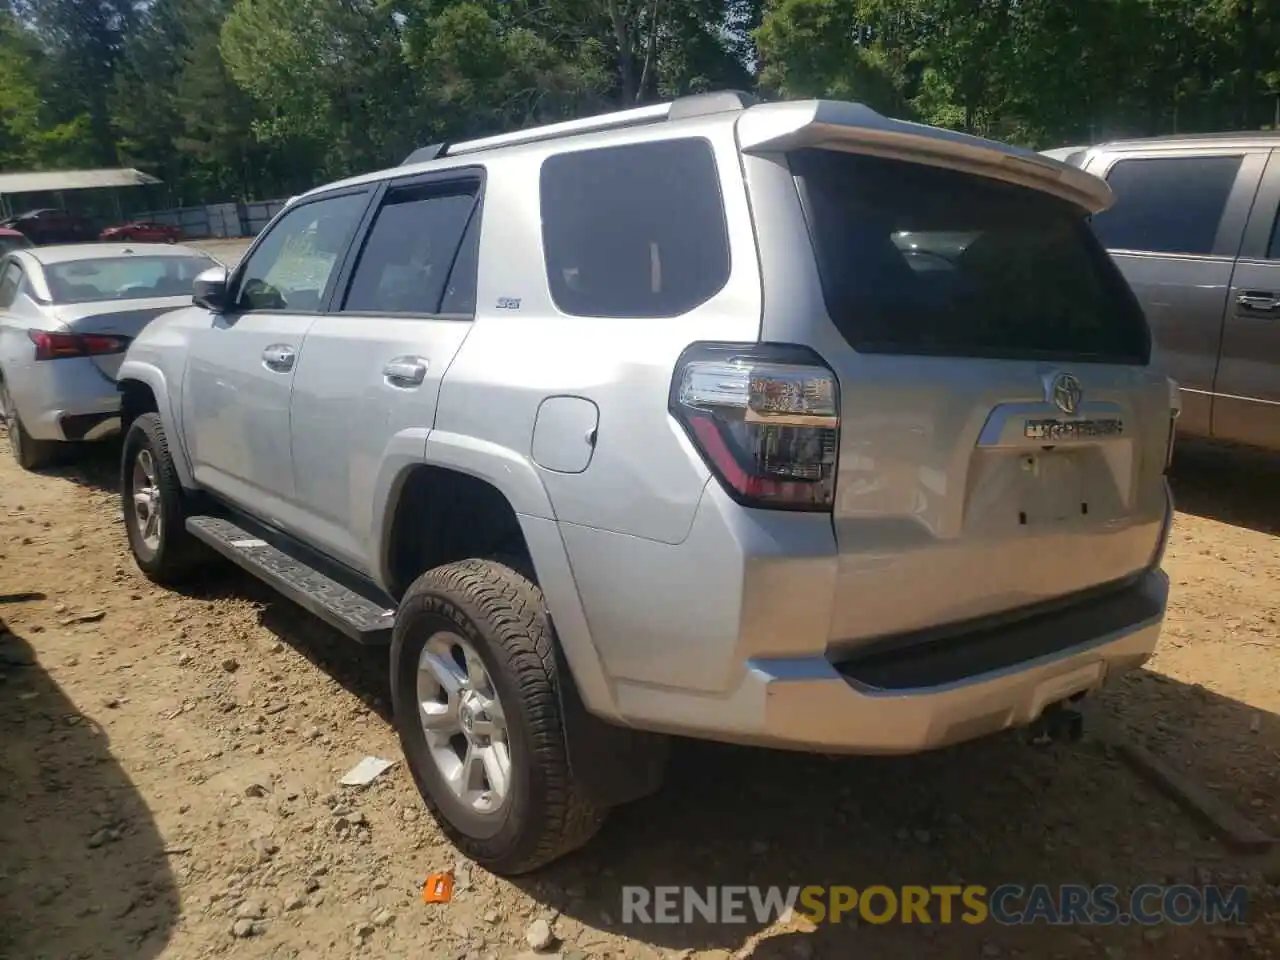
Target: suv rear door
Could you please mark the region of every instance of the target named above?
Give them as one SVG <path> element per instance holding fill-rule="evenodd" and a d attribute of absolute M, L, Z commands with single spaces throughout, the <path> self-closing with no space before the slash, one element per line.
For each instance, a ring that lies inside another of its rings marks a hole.
<path fill-rule="evenodd" d="M 839 378 L 840 440 L 833 522 L 840 558 L 830 636 L 834 649 L 1024 609 L 1125 582 L 1154 563 L 1168 507 L 1163 472 L 1171 424 L 1168 380 L 1149 365 L 1150 339 L 1138 305 L 1121 275 L 1088 229 L 1083 204 L 1103 201 L 1098 184 L 1049 160 L 1031 160 L 995 145 L 862 114 L 821 103 L 817 117 L 797 130 L 782 130 L 762 110 L 757 127 L 750 111 L 738 122 L 764 276 L 764 340 L 810 345 Z M 1082 392 L 1057 404 L 1062 375 L 1072 375 Z M 1074 426 L 1046 436 L 1041 421 Z"/>
<path fill-rule="evenodd" d="M 1183 389 L 1183 407 L 1178 429 L 1190 435 L 1208 436 L 1213 432 L 1215 379 L 1233 268 L 1268 151 L 1264 149 L 1178 146 L 1137 150 L 1094 151 L 1087 170 L 1106 179 L 1117 197 L 1112 208 L 1093 217 L 1094 230 L 1129 281 L 1144 308 L 1160 357 Z"/>
<path fill-rule="evenodd" d="M 1280 215 L 1280 151 L 1272 152 L 1248 222 L 1233 276 L 1226 311 L 1213 401 L 1212 432 L 1215 438 L 1280 450 Z"/>

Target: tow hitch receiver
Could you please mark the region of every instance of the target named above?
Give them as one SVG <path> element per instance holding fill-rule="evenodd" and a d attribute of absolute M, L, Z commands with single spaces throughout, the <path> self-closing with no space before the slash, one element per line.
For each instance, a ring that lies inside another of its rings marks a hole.
<path fill-rule="evenodd" d="M 1060 702 L 1048 706 L 1040 716 L 1026 729 L 1029 742 L 1035 745 L 1043 745 L 1058 741 L 1075 742 L 1081 739 L 1083 732 L 1083 716 L 1081 711 Z"/>

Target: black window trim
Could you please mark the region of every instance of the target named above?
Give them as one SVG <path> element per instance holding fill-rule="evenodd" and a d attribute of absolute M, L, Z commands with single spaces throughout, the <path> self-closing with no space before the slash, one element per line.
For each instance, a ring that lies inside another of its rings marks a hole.
<path fill-rule="evenodd" d="M 473 204 L 448 270 L 451 275 L 472 222 L 479 219 L 481 230 L 486 182 L 486 169 L 479 165 L 469 165 L 384 180 L 379 183 L 334 277 L 334 282 L 325 301 L 325 313 L 338 316 L 397 319 L 431 319 L 470 322 L 475 320 L 479 307 L 470 314 L 394 311 L 345 310 L 344 307 L 357 266 L 388 193 L 396 190 L 425 186 L 446 188 L 451 185 L 469 184 L 474 186 Z"/>
<path fill-rule="evenodd" d="M 289 214 L 303 207 L 327 200 L 362 194 L 366 196 L 366 207 L 357 218 L 356 237 L 369 212 L 370 200 L 376 193 L 378 184 L 368 183 L 349 187 L 326 191 L 286 205 L 258 235 L 231 272 L 228 278 L 229 303 L 234 304 L 226 312 L 227 316 L 236 318 L 247 315 L 294 316 L 310 316 L 327 313 L 338 270 L 332 271 L 320 299 L 318 308 L 305 310 L 285 309 L 280 310 L 260 308 L 248 310 L 239 307 L 243 274 L 252 256 L 285 218 Z M 350 251 L 350 241 L 347 252 L 338 262 L 339 269 Z"/>
<path fill-rule="evenodd" d="M 539 243 L 543 277 L 548 300 L 554 309 L 563 317 L 604 321 L 631 320 L 669 321 L 677 319 L 703 307 L 723 293 L 733 279 L 734 267 L 734 245 L 724 190 L 724 174 L 715 141 L 705 135 L 691 134 L 655 139 L 644 139 L 557 151 L 544 157 L 538 168 Z M 705 145 L 711 158 L 723 231 L 726 259 L 725 275 L 720 285 L 695 305 L 678 314 L 638 317 L 619 315 L 578 314 L 564 309 L 557 301 L 551 279 L 551 264 L 547 255 L 546 232 L 546 220 L 542 215 L 544 170 L 548 161 L 565 156 L 576 156 L 650 145 L 687 141 L 700 142 Z M 753 229 L 752 237 L 753 253 L 756 241 Z"/>

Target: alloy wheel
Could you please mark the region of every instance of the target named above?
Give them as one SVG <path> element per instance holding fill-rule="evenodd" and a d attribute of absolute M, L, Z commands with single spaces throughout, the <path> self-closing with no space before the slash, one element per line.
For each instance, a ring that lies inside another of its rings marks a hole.
<path fill-rule="evenodd" d="M 154 551 L 159 549 L 163 522 L 161 501 L 155 459 L 151 451 L 144 448 L 139 451 L 134 463 L 132 475 L 132 495 L 134 518 L 139 537 L 148 549 Z"/>
<path fill-rule="evenodd" d="M 510 796 L 512 769 L 507 723 L 501 701 L 479 654 L 468 640 L 452 632 L 438 632 L 428 639 L 418 659 L 417 684 L 418 712 L 431 757 L 443 779 L 455 796 L 479 815 L 494 815 L 502 810 Z"/>

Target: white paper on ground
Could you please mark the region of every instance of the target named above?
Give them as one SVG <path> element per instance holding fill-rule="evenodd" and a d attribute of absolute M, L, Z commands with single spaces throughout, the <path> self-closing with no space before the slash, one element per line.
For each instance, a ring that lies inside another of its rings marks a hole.
<path fill-rule="evenodd" d="M 372 756 L 366 756 L 341 778 L 340 783 L 347 786 L 360 786 L 367 785 L 387 770 L 394 766 L 397 761 L 383 759 Z"/>

